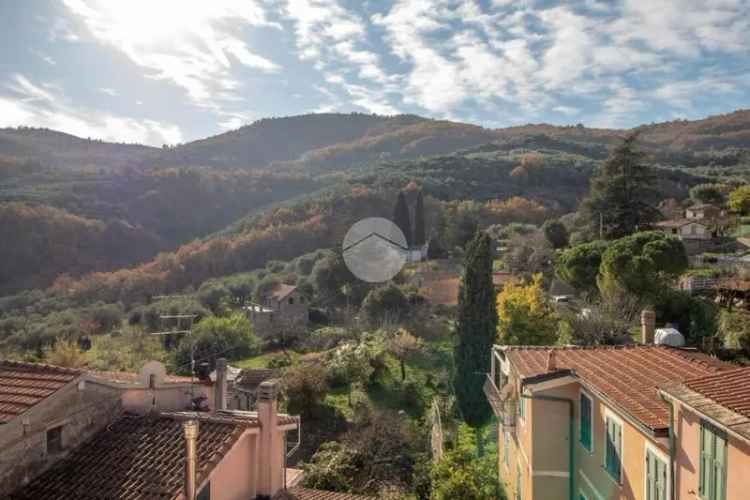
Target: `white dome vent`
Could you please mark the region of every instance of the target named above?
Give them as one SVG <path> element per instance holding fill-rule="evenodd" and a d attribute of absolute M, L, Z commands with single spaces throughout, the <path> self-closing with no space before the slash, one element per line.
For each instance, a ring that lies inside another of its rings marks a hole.
<path fill-rule="evenodd" d="M 654 340 L 656 345 L 665 345 L 673 347 L 681 347 L 685 346 L 685 338 L 677 329 L 670 327 L 666 327 L 664 328 L 657 328 L 655 332 L 655 336 Z"/>

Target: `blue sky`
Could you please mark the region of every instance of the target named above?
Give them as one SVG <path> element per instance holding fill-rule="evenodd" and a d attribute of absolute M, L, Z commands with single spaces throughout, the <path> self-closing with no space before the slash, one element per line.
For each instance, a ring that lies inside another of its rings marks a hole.
<path fill-rule="evenodd" d="M 183 142 L 229 130 L 263 117 L 330 111 L 358 111 L 385 114 L 406 113 L 471 122 L 491 127 L 543 122 L 609 127 L 624 127 L 679 118 L 697 118 L 750 106 L 750 0 L 583 0 L 564 2 L 545 0 L 29 0 L 0 0 L 0 126 L 30 125 L 51 127 L 81 136 L 157 145 Z"/>

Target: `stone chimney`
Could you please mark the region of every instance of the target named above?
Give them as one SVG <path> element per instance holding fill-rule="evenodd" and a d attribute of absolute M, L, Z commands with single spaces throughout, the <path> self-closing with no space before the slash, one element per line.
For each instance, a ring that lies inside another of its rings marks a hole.
<path fill-rule="evenodd" d="M 549 372 L 553 372 L 557 370 L 557 365 L 556 360 L 557 354 L 555 349 L 550 349 L 548 353 L 547 360 L 546 371 Z"/>
<path fill-rule="evenodd" d="M 214 387 L 214 407 L 215 411 L 223 410 L 227 410 L 227 360 L 224 358 L 219 358 L 216 362 L 216 379 Z"/>
<path fill-rule="evenodd" d="M 257 411 L 261 427 L 261 451 L 262 455 L 259 461 L 258 497 L 263 498 L 271 498 L 284 486 L 283 482 L 286 452 L 283 433 L 278 430 L 278 397 L 280 390 L 280 384 L 278 380 L 273 379 L 262 382 L 258 388 Z"/>
<path fill-rule="evenodd" d="M 642 339 L 642 343 L 646 345 L 651 345 L 654 343 L 655 333 L 655 324 L 656 316 L 654 310 L 644 309 L 641 314 Z"/>
<path fill-rule="evenodd" d="M 197 420 L 188 420 L 183 423 L 184 434 L 185 438 L 185 471 L 184 486 L 185 500 L 195 500 L 196 496 L 197 448 L 197 442 L 199 425 Z"/>

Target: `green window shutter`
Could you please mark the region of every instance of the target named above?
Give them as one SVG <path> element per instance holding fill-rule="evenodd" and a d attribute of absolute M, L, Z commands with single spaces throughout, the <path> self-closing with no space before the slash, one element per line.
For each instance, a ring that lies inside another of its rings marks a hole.
<path fill-rule="evenodd" d="M 616 422 L 612 419 L 608 418 L 606 421 L 607 432 L 606 441 L 606 447 L 605 458 L 606 456 L 605 468 L 614 479 L 619 482 L 621 478 L 622 435 L 622 430 L 621 425 Z"/>
<path fill-rule="evenodd" d="M 588 451 L 592 451 L 592 404 L 590 399 L 585 395 L 581 393 L 580 402 L 580 440 L 582 444 Z"/>
<path fill-rule="evenodd" d="M 667 500 L 667 464 L 661 460 L 656 459 L 656 500 Z"/>
<path fill-rule="evenodd" d="M 719 435 L 714 435 L 715 447 L 714 445 L 713 464 L 713 486 L 712 490 L 713 496 L 713 500 L 725 500 L 726 496 L 726 452 L 727 454 L 726 437 Z"/>
<path fill-rule="evenodd" d="M 699 495 L 701 499 L 706 500 L 708 499 L 708 491 L 710 482 L 709 478 L 710 466 L 710 457 L 711 437 L 705 426 L 701 426 L 700 431 L 700 462 L 699 485 Z"/>

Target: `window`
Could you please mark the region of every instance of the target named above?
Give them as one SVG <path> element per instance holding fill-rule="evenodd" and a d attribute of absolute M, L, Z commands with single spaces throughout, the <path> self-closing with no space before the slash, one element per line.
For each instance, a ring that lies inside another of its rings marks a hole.
<path fill-rule="evenodd" d="M 519 394 L 519 416 L 524 422 L 526 419 L 526 408 L 527 398 L 525 398 L 521 395 Z"/>
<path fill-rule="evenodd" d="M 726 435 L 708 423 L 702 422 L 700 432 L 700 460 L 699 493 L 701 500 L 726 500 L 726 470 L 727 442 Z"/>
<path fill-rule="evenodd" d="M 580 427 L 579 431 L 580 435 L 580 441 L 583 447 L 590 452 L 592 451 L 592 400 L 585 394 L 581 393 L 580 398 Z"/>
<path fill-rule="evenodd" d="M 63 450 L 62 433 L 62 426 L 58 426 L 47 430 L 46 439 L 47 453 L 50 454 L 58 453 Z"/>
<path fill-rule="evenodd" d="M 203 488 L 198 495 L 197 494 L 196 500 L 210 500 L 211 496 L 210 495 L 211 485 L 209 481 Z"/>
<path fill-rule="evenodd" d="M 294 303 L 294 298 L 292 297 L 290 297 L 288 301 L 289 305 L 293 305 Z"/>
<path fill-rule="evenodd" d="M 510 433 L 507 431 L 504 432 L 503 445 L 503 451 L 504 463 L 506 467 L 509 467 L 509 447 Z"/>
<path fill-rule="evenodd" d="M 647 448 L 646 459 L 646 500 L 667 500 L 667 463 L 651 450 Z"/>
<path fill-rule="evenodd" d="M 618 483 L 621 482 L 622 454 L 622 424 L 613 418 L 608 416 L 606 419 L 605 454 L 605 467 L 607 471 Z"/>

